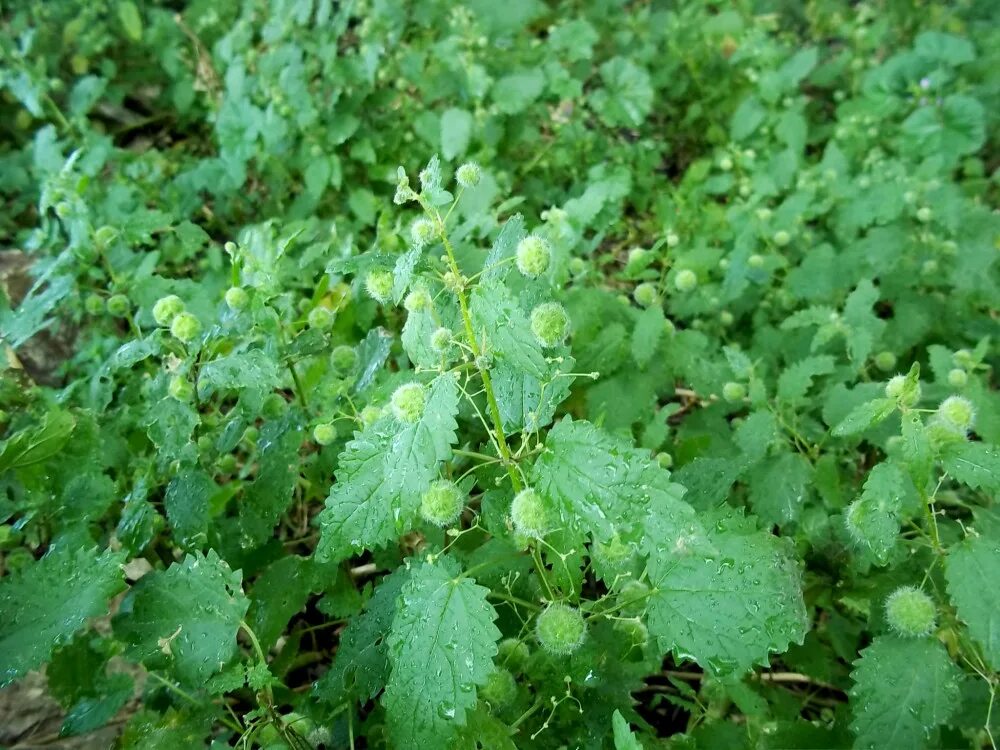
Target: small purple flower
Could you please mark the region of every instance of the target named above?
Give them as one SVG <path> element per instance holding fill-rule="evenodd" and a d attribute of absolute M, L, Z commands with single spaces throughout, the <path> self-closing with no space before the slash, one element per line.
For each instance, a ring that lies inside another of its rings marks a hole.
<path fill-rule="evenodd" d="M 922 90 L 928 90 L 931 86 L 931 81 L 929 77 L 924 77 L 920 79 L 919 85 Z"/>

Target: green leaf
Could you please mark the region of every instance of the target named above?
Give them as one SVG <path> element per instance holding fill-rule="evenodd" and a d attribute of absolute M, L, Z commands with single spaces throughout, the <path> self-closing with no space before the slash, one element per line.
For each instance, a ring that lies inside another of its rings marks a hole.
<path fill-rule="evenodd" d="M 665 331 L 665 318 L 662 308 L 658 304 L 645 309 L 639 316 L 632 336 L 631 349 L 633 358 L 640 367 L 646 367 L 656 352 L 660 341 Z"/>
<path fill-rule="evenodd" d="M 245 488 L 244 495 L 239 505 L 239 520 L 242 537 L 241 544 L 246 547 L 255 546 L 267 540 L 291 501 L 296 480 L 298 476 L 298 453 L 303 440 L 302 414 L 295 408 L 288 408 L 281 419 L 266 422 L 261 429 L 258 444 L 260 448 L 256 479 Z"/>
<path fill-rule="evenodd" d="M 472 131 L 473 117 L 467 110 L 455 108 L 449 108 L 442 113 L 440 127 L 441 151 L 444 159 L 450 161 L 464 154 L 468 147 Z"/>
<path fill-rule="evenodd" d="M 857 738 L 855 748 L 927 748 L 930 731 L 950 718 L 960 703 L 959 682 L 961 674 L 949 657 L 941 643 L 932 639 L 905 639 L 883 634 L 862 652 L 851 674 L 854 685 L 850 692 L 853 719 L 851 727 Z"/>
<path fill-rule="evenodd" d="M 410 572 L 404 566 L 382 579 L 361 614 L 351 619 L 340 636 L 336 656 L 332 667 L 316 685 L 316 693 L 325 701 L 332 704 L 339 703 L 345 694 L 365 700 L 373 699 L 384 687 L 389 677 L 388 646 L 387 639 L 397 608 L 397 602 L 403 586 L 409 579 Z"/>
<path fill-rule="evenodd" d="M 279 384 L 279 373 L 276 359 L 259 349 L 251 349 L 233 353 L 208 362 L 201 368 L 198 378 L 198 389 L 200 397 L 207 398 L 217 390 L 240 390 L 250 388 L 267 393 Z"/>
<path fill-rule="evenodd" d="M 896 408 L 896 400 L 885 398 L 879 398 L 861 404 L 853 409 L 848 415 L 833 428 L 832 434 L 839 437 L 857 434 L 865 431 L 878 424 L 894 412 Z"/>
<path fill-rule="evenodd" d="M 975 57 L 975 48 L 967 39 L 946 33 L 934 31 L 924 31 L 917 35 L 914 44 L 914 50 L 921 56 L 953 66 L 957 66 L 973 61 Z"/>
<path fill-rule="evenodd" d="M 885 564 L 890 551 L 898 539 L 900 527 L 900 515 L 904 493 L 904 477 L 898 466 L 884 461 L 873 468 L 865 481 L 861 497 L 845 511 L 847 526 L 855 543 L 871 552 L 878 563 Z"/>
<path fill-rule="evenodd" d="M 271 649 L 290 621 L 304 607 L 314 585 L 317 571 L 313 560 L 295 555 L 288 555 L 275 561 L 256 579 L 250 592 L 250 603 L 247 619 L 264 650 Z"/>
<path fill-rule="evenodd" d="M 624 718 L 618 709 L 615 709 L 612 718 L 613 739 L 616 750 L 643 750 L 643 746 L 632 732 L 628 722 Z"/>
<path fill-rule="evenodd" d="M 543 72 L 537 68 L 518 71 L 502 77 L 494 84 L 492 96 L 498 110 L 503 113 L 509 115 L 521 112 L 533 103 L 541 95 L 546 81 Z"/>
<path fill-rule="evenodd" d="M 662 650 L 673 652 L 678 659 L 691 659 L 713 674 L 743 673 L 758 665 L 766 665 L 769 653 L 785 651 L 792 642 L 802 643 L 808 624 L 802 593 L 799 568 L 786 541 L 757 530 L 748 519 L 732 516 L 720 520 L 709 533 L 708 540 L 718 551 L 711 557 L 701 554 L 677 554 L 668 549 L 649 556 L 648 569 L 653 592 L 648 601 L 648 628 Z"/>
<path fill-rule="evenodd" d="M 575 362 L 572 357 L 566 356 L 557 368 L 552 366 L 552 374 L 543 381 L 502 361 L 489 369 L 504 431 L 508 434 L 522 430 L 537 431 L 551 422 L 557 406 L 569 396 L 573 378 L 559 375 L 572 369 Z"/>
<path fill-rule="evenodd" d="M 76 539 L 57 540 L 42 559 L 9 575 L 0 582 L 0 612 L 5 613 L 0 620 L 0 687 L 5 686 L 46 661 L 55 647 L 68 641 L 89 619 L 106 613 L 108 600 L 125 589 L 121 567 L 124 562 L 125 554 L 81 548 Z"/>
<path fill-rule="evenodd" d="M 768 459 L 751 473 L 749 480 L 750 501 L 754 512 L 767 524 L 780 526 L 797 520 L 809 495 L 808 488 L 812 479 L 812 465 L 799 453 L 786 452 Z"/>
<path fill-rule="evenodd" d="M 916 486 L 923 489 L 930 481 L 934 458 L 930 440 L 921 418 L 916 412 L 911 411 L 901 416 L 901 449 L 908 470 Z"/>
<path fill-rule="evenodd" d="M 805 358 L 786 368 L 779 377 L 777 394 L 779 399 L 787 401 L 795 401 L 804 398 L 812 384 L 814 377 L 831 373 L 833 372 L 835 365 L 834 359 L 827 355 L 819 355 Z"/>
<path fill-rule="evenodd" d="M 488 350 L 497 357 L 537 378 L 545 378 L 547 366 L 539 343 L 531 330 L 528 317 L 518 306 L 505 286 L 498 281 L 480 285 L 472 292 L 470 305 L 473 327 L 478 337 L 485 337 Z"/>
<path fill-rule="evenodd" d="M 618 531 L 627 535 L 639 530 L 653 507 L 677 519 L 672 538 L 659 538 L 658 543 L 669 544 L 700 531 L 693 509 L 681 500 L 683 488 L 671 482 L 669 473 L 654 463 L 647 453 L 633 448 L 630 443 L 610 435 L 586 421 L 573 421 L 567 416 L 549 431 L 543 452 L 536 461 L 533 472 L 534 487 L 558 510 L 564 524 L 574 529 L 589 532 L 597 541 L 609 541 Z"/>
<path fill-rule="evenodd" d="M 1000 494 L 1000 448 L 994 445 L 980 442 L 963 442 L 949 446 L 942 459 L 945 470 L 956 479 L 972 488 Z"/>
<path fill-rule="evenodd" d="M 1000 572 L 1000 542 L 984 537 L 972 537 L 950 551 L 947 559 L 946 576 L 949 594 L 957 609 L 959 618 L 966 623 L 970 634 L 982 647 L 987 661 L 994 670 L 1000 671 L 1000 590 L 995 583 Z"/>
<path fill-rule="evenodd" d="M 447 558 L 441 558 L 434 563 L 426 562 L 414 566 L 401 592 L 388 640 L 391 671 L 383 699 L 391 743 L 402 750 L 449 746 L 458 726 L 465 723 L 465 714 L 477 703 L 476 686 L 483 684 L 495 668 L 493 662 L 500 633 L 494 624 L 497 614 L 486 599 L 488 590 L 463 577 L 458 565 Z"/>
<path fill-rule="evenodd" d="M 439 473 L 439 463 L 451 457 L 451 445 L 457 441 L 455 416 L 458 409 L 458 386 L 454 374 L 448 373 L 437 378 L 430 386 L 423 415 L 416 424 L 403 426 L 390 416 L 383 417 L 350 441 L 339 459 L 339 467 L 324 510 L 320 514 L 321 538 L 315 554 L 320 561 L 342 560 L 354 550 L 369 549 L 390 541 L 412 521 L 422 492 Z"/>
<path fill-rule="evenodd" d="M 209 475 L 200 468 L 191 468 L 183 471 L 169 483 L 165 494 L 164 503 L 167 518 L 173 530 L 175 538 L 183 547 L 191 549 L 200 548 L 206 545 L 209 520 L 209 500 L 218 488 Z"/>
<path fill-rule="evenodd" d="M 741 141 L 753 133 L 766 119 L 766 111 L 756 97 L 751 96 L 743 100 L 733 115 L 730 127 L 730 135 L 733 141 Z"/>
<path fill-rule="evenodd" d="M 22 430 L 6 441 L 0 454 L 0 475 L 9 470 L 29 466 L 44 461 L 58 453 L 69 440 L 76 426 L 76 419 L 68 412 L 60 410 L 52 410 L 45 414 L 41 424 L 36 428 Z"/>
<path fill-rule="evenodd" d="M 146 574 L 127 594 L 113 623 L 116 637 L 126 645 L 126 654 L 151 669 L 171 668 L 181 683 L 192 687 L 202 687 L 210 676 L 222 669 L 237 653 L 236 635 L 249 603 L 242 590 L 240 573 L 233 570 L 211 549 L 207 556 L 195 552 L 166 569 Z"/>
<path fill-rule="evenodd" d="M 119 19 L 127 37 L 134 42 L 142 40 L 143 28 L 141 17 L 138 9 L 134 2 L 130 0 L 119 0 L 117 10 Z"/>
<path fill-rule="evenodd" d="M 604 87 L 593 95 L 594 108 L 603 122 L 610 127 L 625 126 L 639 126 L 644 122 L 652 107 L 654 92 L 648 72 L 624 57 L 614 57 L 601 65 L 600 72 Z"/>
<path fill-rule="evenodd" d="M 13 349 L 17 350 L 37 333 L 53 324 L 56 320 L 49 316 L 73 289 L 73 276 L 41 277 L 24 298 L 15 312 L 0 308 L 0 339 L 5 340 Z"/>

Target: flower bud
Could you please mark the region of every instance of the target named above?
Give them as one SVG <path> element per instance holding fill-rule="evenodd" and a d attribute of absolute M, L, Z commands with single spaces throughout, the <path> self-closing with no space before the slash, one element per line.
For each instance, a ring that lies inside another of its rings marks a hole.
<path fill-rule="evenodd" d="M 791 239 L 790 233 L 785 230 L 780 230 L 774 233 L 773 240 L 778 247 L 783 247 L 788 245 Z"/>
<path fill-rule="evenodd" d="M 444 353 L 450 348 L 453 334 L 449 328 L 444 327 L 440 327 L 431 334 L 430 343 L 430 348 L 435 352 L 440 353 Z"/>

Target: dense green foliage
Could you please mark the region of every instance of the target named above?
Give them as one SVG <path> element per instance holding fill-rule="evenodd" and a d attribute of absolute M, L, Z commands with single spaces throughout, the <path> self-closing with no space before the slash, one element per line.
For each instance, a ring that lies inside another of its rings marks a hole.
<path fill-rule="evenodd" d="M 276 0 L 162 2 L 66 0 L 6 4 L 0 34 L 0 185 L 6 270 L 0 300 L 4 366 L 0 400 L 0 685 L 43 667 L 73 735 L 119 719 L 121 748 L 268 747 L 503 748 L 995 748 L 1000 736 L 1000 397 L 995 390 L 1000 282 L 996 117 L 1000 107 L 1000 20 L 995 2 L 740 2 Z"/>

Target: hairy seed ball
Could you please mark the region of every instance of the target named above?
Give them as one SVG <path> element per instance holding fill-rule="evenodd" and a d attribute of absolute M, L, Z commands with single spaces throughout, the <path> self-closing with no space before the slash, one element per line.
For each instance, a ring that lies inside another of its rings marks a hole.
<path fill-rule="evenodd" d="M 774 243 L 779 247 L 783 247 L 788 245 L 791 239 L 789 232 L 785 230 L 779 230 L 774 234 L 773 239 Z"/>
<path fill-rule="evenodd" d="M 446 327 L 439 327 L 431 335 L 430 342 L 430 346 L 433 351 L 437 353 L 444 353 L 450 348 L 453 335 L 452 331 Z"/>
<path fill-rule="evenodd" d="M 672 467 L 673 463 L 672 455 L 668 452 L 661 452 L 656 454 L 655 458 L 658 464 L 661 468 L 668 469 Z"/>
<path fill-rule="evenodd" d="M 128 315 L 131 305 L 129 298 L 123 294 L 114 294 L 107 301 L 107 309 L 110 314 L 116 317 L 124 317 Z"/>
<path fill-rule="evenodd" d="M 461 187 L 466 188 L 471 188 L 476 186 L 480 182 L 482 174 L 479 165 L 473 162 L 467 162 L 459 166 L 456 172 L 456 180 Z"/>
<path fill-rule="evenodd" d="M 763 267 L 765 263 L 765 260 L 763 256 L 759 254 L 752 254 L 747 258 L 747 263 L 749 267 L 755 269 L 759 269 Z"/>
<path fill-rule="evenodd" d="M 732 170 L 733 166 L 733 162 L 731 158 L 727 156 L 725 156 L 720 159 L 719 164 L 720 169 L 727 172 Z"/>
<path fill-rule="evenodd" d="M 967 384 L 968 376 L 965 370 L 960 368 L 954 368 L 949 371 L 947 375 L 947 381 L 952 388 L 963 388 Z"/>
<path fill-rule="evenodd" d="M 421 496 L 420 514 L 425 521 L 440 527 L 449 526 L 458 519 L 464 507 L 465 496 L 454 483 L 446 480 L 438 480 L 433 482 Z"/>
<path fill-rule="evenodd" d="M 172 335 L 183 343 L 189 343 L 198 337 L 203 329 L 200 322 L 193 314 L 186 312 L 181 312 L 173 318 L 170 329 Z"/>
<path fill-rule="evenodd" d="M 331 366 L 336 373 L 341 376 L 347 375 L 353 371 L 357 364 L 358 356 L 353 347 L 346 345 L 338 345 L 332 351 L 330 357 Z"/>
<path fill-rule="evenodd" d="M 877 368 L 885 372 L 890 371 L 895 368 L 897 360 L 895 354 L 889 351 L 881 351 L 874 358 L 874 362 Z"/>
<path fill-rule="evenodd" d="M 542 238 L 535 235 L 531 235 L 519 241 L 516 251 L 516 265 L 521 273 L 530 278 L 537 278 L 549 268 L 551 253 L 548 243 Z"/>
<path fill-rule="evenodd" d="M 724 384 L 722 390 L 723 398 L 729 402 L 741 402 L 746 396 L 746 389 L 744 385 L 740 383 L 729 381 Z"/>
<path fill-rule="evenodd" d="M 538 305 L 532 311 L 530 319 L 531 330 L 543 347 L 553 347 L 562 343 L 566 338 L 569 332 L 569 319 L 564 308 L 558 303 L 551 302 Z"/>
<path fill-rule="evenodd" d="M 413 245 L 418 248 L 422 248 L 431 242 L 434 238 L 436 229 L 434 224 L 430 219 L 424 218 L 419 218 L 412 224 L 410 232 Z"/>
<path fill-rule="evenodd" d="M 411 382 L 398 387 L 391 396 L 391 406 L 393 413 L 398 420 L 411 424 L 417 422 L 423 414 L 426 402 L 425 387 L 419 383 Z"/>
<path fill-rule="evenodd" d="M 547 510 L 541 497 L 534 489 L 526 488 L 516 495 L 511 506 L 511 518 L 514 529 L 517 533 L 530 538 L 542 538 L 550 529 L 550 521 Z"/>
<path fill-rule="evenodd" d="M 919 401 L 921 396 L 921 389 L 918 382 L 913 388 L 908 388 L 906 376 L 902 375 L 896 375 L 888 381 L 884 391 L 887 398 L 894 399 L 902 406 L 911 407 Z"/>
<path fill-rule="evenodd" d="M 624 573 L 632 561 L 634 551 L 631 545 L 624 541 L 616 534 L 609 542 L 593 542 L 591 546 L 591 556 L 602 576 L 606 574 L 617 574 Z"/>
<path fill-rule="evenodd" d="M 697 275 L 692 271 L 688 269 L 681 269 L 676 275 L 674 281 L 675 288 L 681 292 L 689 292 L 697 286 L 698 282 Z"/>
<path fill-rule="evenodd" d="M 614 630 L 622 635 L 630 648 L 643 646 L 648 642 L 649 636 L 648 629 L 638 617 L 615 621 Z"/>
<path fill-rule="evenodd" d="M 432 307 L 432 299 L 427 289 L 423 287 L 418 287 L 410 292 L 404 299 L 404 308 L 411 313 L 426 311 Z"/>
<path fill-rule="evenodd" d="M 721 325 L 727 327 L 732 325 L 735 319 L 732 313 L 727 310 L 722 310 L 719 315 L 719 321 Z"/>
<path fill-rule="evenodd" d="M 628 258 L 627 262 L 629 265 L 642 263 L 646 259 L 649 253 L 646 249 L 639 247 L 631 249 L 628 254 Z"/>
<path fill-rule="evenodd" d="M 394 282 L 393 275 L 390 271 L 380 269 L 369 272 L 365 280 L 365 289 L 369 296 L 376 301 L 382 304 L 386 303 L 391 297 Z"/>
<path fill-rule="evenodd" d="M 462 274 L 449 271 L 443 275 L 442 281 L 446 289 L 456 294 L 464 289 L 467 279 Z"/>
<path fill-rule="evenodd" d="M 668 231 L 665 236 L 667 246 L 670 248 L 674 248 L 678 246 L 680 242 L 680 238 L 676 233 L 672 231 Z"/>
<path fill-rule="evenodd" d="M 84 307 L 87 313 L 92 316 L 102 315 L 106 308 L 104 300 L 98 294 L 89 294 L 84 302 Z"/>
<path fill-rule="evenodd" d="M 618 604 L 622 606 L 624 612 L 635 614 L 642 611 L 646 605 L 646 600 L 650 594 L 649 586 L 644 582 L 636 580 L 630 580 L 622 586 L 618 593 L 617 600 Z"/>
<path fill-rule="evenodd" d="M 636 303 L 643 307 L 650 307 L 660 302 L 655 284 L 646 282 L 638 285 L 634 290 L 633 295 Z"/>
<path fill-rule="evenodd" d="M 169 396 L 179 401 L 184 402 L 190 401 L 194 395 L 194 389 L 190 382 L 182 376 L 178 375 L 173 375 L 168 384 L 168 392 Z"/>
<path fill-rule="evenodd" d="M 973 353 L 967 349 L 959 349 L 952 354 L 952 362 L 957 366 L 968 370 L 975 366 L 975 359 Z"/>
<path fill-rule="evenodd" d="M 499 710 L 506 708 L 513 704 L 517 697 L 518 687 L 515 679 L 511 672 L 506 669 L 499 668 L 490 674 L 485 683 L 480 690 L 480 697 L 490 704 L 492 708 Z"/>
<path fill-rule="evenodd" d="M 577 609 L 558 602 L 553 602 L 537 617 L 535 631 L 539 642 L 543 649 L 552 655 L 569 655 L 579 648 L 583 641 L 586 633 L 586 625 L 581 612 Z"/>
<path fill-rule="evenodd" d="M 313 430 L 313 438 L 316 443 L 322 446 L 328 445 L 334 442 L 337 438 L 337 429 L 335 425 L 331 423 L 323 423 L 315 426 Z"/>
<path fill-rule="evenodd" d="M 225 302 L 229 309 L 235 312 L 245 309 L 249 302 L 249 296 L 244 288 L 236 286 L 228 288 L 224 296 Z"/>
<path fill-rule="evenodd" d="M 925 206 L 918 209 L 916 213 L 916 217 L 919 222 L 923 223 L 927 223 L 931 220 L 932 216 L 932 210 L 928 207 Z"/>
<path fill-rule="evenodd" d="M 169 294 L 165 297 L 160 297 L 153 306 L 153 318 L 158 326 L 169 326 L 173 319 L 184 312 L 184 301 L 175 294 Z"/>
<path fill-rule="evenodd" d="M 519 672 L 530 657 L 530 649 L 526 644 L 515 638 L 508 638 L 501 641 L 498 645 L 498 652 L 496 660 L 499 665 L 513 672 Z"/>
<path fill-rule="evenodd" d="M 376 406 L 368 405 L 363 408 L 359 414 L 359 417 L 364 427 L 368 427 L 375 423 L 382 415 L 382 409 Z"/>
<path fill-rule="evenodd" d="M 888 598 L 886 602 L 886 618 L 890 627 L 900 635 L 914 637 L 924 636 L 933 632 L 936 621 L 936 607 L 932 599 L 926 594 L 917 588 L 909 586 L 904 586 L 895 590 Z"/>
<path fill-rule="evenodd" d="M 937 410 L 937 418 L 947 426 L 963 433 L 968 431 L 973 426 L 975 419 L 975 410 L 971 401 L 961 396 L 950 396 L 940 403 Z"/>
<path fill-rule="evenodd" d="M 578 257 L 574 257 L 570 259 L 568 267 L 571 274 L 577 276 L 586 272 L 587 268 L 587 262 L 583 259 Z"/>
<path fill-rule="evenodd" d="M 326 307 L 321 305 L 314 308 L 308 313 L 307 321 L 310 328 L 321 331 L 329 328 L 334 324 L 335 315 L 333 311 Z"/>

